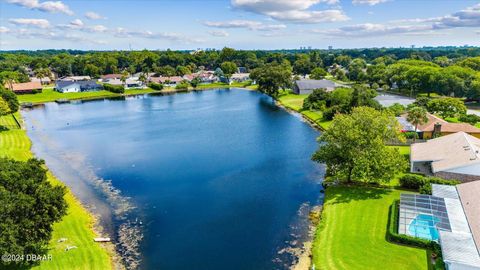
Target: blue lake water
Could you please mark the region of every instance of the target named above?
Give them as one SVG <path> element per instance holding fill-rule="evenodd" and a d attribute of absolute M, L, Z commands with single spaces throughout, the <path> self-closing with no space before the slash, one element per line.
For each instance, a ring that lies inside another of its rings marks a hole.
<path fill-rule="evenodd" d="M 49 103 L 42 107 L 23 111 L 29 134 L 33 142 L 33 150 L 74 192 L 93 212 L 101 215 L 105 232 L 121 242 L 118 230 L 132 226 L 141 231 L 143 237 L 139 247 L 141 260 L 140 269 L 285 269 L 290 257 L 281 251 L 286 247 L 300 245 L 302 240 L 306 239 L 305 222 L 310 207 L 321 202 L 320 192 L 324 168 L 309 159 L 317 147 L 316 137 L 320 134 L 297 117 L 277 107 L 270 98 L 257 92 L 223 89 L 165 96 L 142 96 L 120 100 L 104 100 L 66 104 Z"/>

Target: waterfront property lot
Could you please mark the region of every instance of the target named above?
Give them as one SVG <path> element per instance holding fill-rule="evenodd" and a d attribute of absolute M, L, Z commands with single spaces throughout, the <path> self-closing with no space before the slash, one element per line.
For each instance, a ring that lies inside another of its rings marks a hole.
<path fill-rule="evenodd" d="M 111 262 L 107 250 L 100 244 L 93 242 L 94 234 L 92 228 L 94 220 L 92 216 L 85 210 L 71 192 L 67 191 L 65 198 L 68 204 L 68 214 L 63 218 L 61 222 L 54 224 L 54 229 L 49 248 L 48 254 L 52 255 L 52 260 L 43 262 L 40 265 L 32 268 L 45 270 L 56 269 L 76 269 L 80 270 L 97 269 L 112 269 Z M 9 124 L 9 129 L 0 131 L 0 157 L 6 157 L 18 160 L 26 160 L 32 157 L 30 150 L 31 143 L 24 129 L 14 128 L 15 119 L 10 115 L 0 117 L 0 125 Z M 48 177 L 51 182 L 56 185 L 63 184 L 48 171 Z M 77 247 L 66 252 L 65 248 L 75 246 Z M 67 239 L 62 242 L 58 242 L 62 238 Z M 21 116 L 17 113 L 17 120 Z"/>
<path fill-rule="evenodd" d="M 339 186 L 327 188 L 322 219 L 317 229 L 312 251 L 315 268 L 324 270 L 337 269 L 410 269 L 414 270 L 428 269 L 428 256 L 426 250 L 399 245 L 386 241 L 386 236 L 389 208 L 395 199 L 399 199 L 401 191 L 397 190 L 376 188 Z"/>
<path fill-rule="evenodd" d="M 305 117 L 319 126 L 324 130 L 328 129 L 333 121 L 329 120 L 324 120 L 322 112 L 318 111 L 302 110 L 304 99 L 309 95 L 298 95 L 287 92 L 282 92 L 278 98 L 279 103 L 283 105 L 283 106 L 287 108 L 298 112 L 305 116 Z"/>

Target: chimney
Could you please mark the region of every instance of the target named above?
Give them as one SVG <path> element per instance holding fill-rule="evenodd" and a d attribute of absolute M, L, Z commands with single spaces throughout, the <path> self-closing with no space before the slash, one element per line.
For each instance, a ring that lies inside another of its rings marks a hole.
<path fill-rule="evenodd" d="M 441 130 L 442 124 L 438 122 L 434 124 L 434 129 L 432 134 L 432 138 L 436 138 L 441 136 Z"/>

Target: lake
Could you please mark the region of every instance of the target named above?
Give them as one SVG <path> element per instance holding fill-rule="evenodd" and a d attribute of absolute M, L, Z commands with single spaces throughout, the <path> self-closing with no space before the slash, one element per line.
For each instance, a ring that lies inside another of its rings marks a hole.
<path fill-rule="evenodd" d="M 307 239 L 308 213 L 311 207 L 322 203 L 321 185 L 325 168 L 311 161 L 310 157 L 318 145 L 315 139 L 320 135 L 299 117 L 291 114 L 273 104 L 271 98 L 257 92 L 234 89 L 221 89 L 163 96 L 140 96 L 117 100 L 102 100 L 64 104 L 49 103 L 43 106 L 23 112 L 34 153 L 45 160 L 50 169 L 96 214 L 101 215 L 101 223 L 106 233 L 124 245 L 120 252 L 133 261 L 141 259 L 139 269 L 285 269 L 294 257 L 285 248 L 298 246 Z"/>

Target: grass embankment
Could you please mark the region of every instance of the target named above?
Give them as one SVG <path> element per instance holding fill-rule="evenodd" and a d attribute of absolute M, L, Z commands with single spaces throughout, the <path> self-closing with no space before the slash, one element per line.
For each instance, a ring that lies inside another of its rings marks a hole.
<path fill-rule="evenodd" d="M 332 122 L 331 120 L 324 120 L 323 115 L 321 111 L 317 111 L 305 110 L 302 109 L 304 99 L 309 95 L 298 95 L 290 93 L 291 92 L 285 93 L 285 92 L 280 94 L 278 98 L 278 102 L 283 106 L 287 108 L 300 113 L 306 118 L 314 123 L 324 130 L 328 129 Z"/>
<path fill-rule="evenodd" d="M 94 219 L 90 213 L 85 209 L 68 189 L 65 198 L 68 204 L 68 212 L 59 223 L 54 224 L 54 228 L 52 238 L 50 242 L 48 253 L 52 255 L 52 261 L 43 261 L 40 265 L 33 268 L 34 269 L 48 270 L 55 269 L 61 270 L 66 269 L 84 270 L 95 269 L 112 269 L 112 265 L 109 252 L 106 245 L 93 242 L 95 235 L 93 229 Z M 23 161 L 34 156 L 30 151 L 31 143 L 25 131 L 16 127 L 16 123 L 12 115 L 0 117 L 0 126 L 8 127 L 8 130 L 0 131 L 0 157 L 6 157 Z M 49 172 L 48 173 L 48 179 L 55 185 L 64 185 Z M 76 248 L 66 251 L 67 246 L 76 246 Z M 20 113 L 16 113 L 17 119 L 21 119 Z M 62 238 L 68 239 L 63 242 L 57 242 Z M 109 251 L 112 247 L 108 246 Z"/>
<path fill-rule="evenodd" d="M 385 239 L 387 230 L 389 207 L 395 200 L 399 199 L 401 191 L 391 189 L 360 187 L 339 186 L 327 188 L 321 222 L 318 227 L 312 249 L 314 269 L 328 270 L 332 269 L 390 269 L 413 270 L 428 269 L 428 254 L 426 250 L 399 245 L 389 242 Z"/>
<path fill-rule="evenodd" d="M 49 87 L 43 89 L 42 93 L 17 95 L 20 103 L 30 103 L 37 104 L 55 101 L 61 99 L 74 100 L 103 98 L 125 96 L 137 95 L 153 93 L 170 92 L 174 92 L 177 90 L 171 87 L 167 87 L 160 91 L 149 88 L 141 89 L 126 89 L 124 94 L 113 93 L 105 90 L 88 92 L 68 93 L 61 93 L 56 91 Z M 250 85 L 250 82 L 238 83 L 236 82 L 231 84 L 219 83 L 203 84 L 196 87 L 195 90 L 202 90 L 217 88 L 232 88 L 236 87 L 254 90 L 256 89 L 256 85 Z M 188 90 L 194 90 L 191 86 Z"/>

